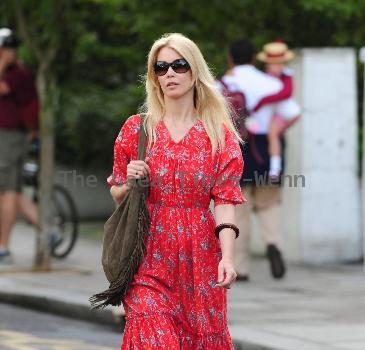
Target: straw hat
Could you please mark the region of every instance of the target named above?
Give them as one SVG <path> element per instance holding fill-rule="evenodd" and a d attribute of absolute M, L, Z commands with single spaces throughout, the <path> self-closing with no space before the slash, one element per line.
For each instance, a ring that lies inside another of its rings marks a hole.
<path fill-rule="evenodd" d="M 263 62 L 268 63 L 283 63 L 293 59 L 295 55 L 292 51 L 288 49 L 288 47 L 285 43 L 281 42 L 272 42 L 265 45 L 264 45 L 263 49 L 264 50 L 257 54 L 257 59 Z"/>

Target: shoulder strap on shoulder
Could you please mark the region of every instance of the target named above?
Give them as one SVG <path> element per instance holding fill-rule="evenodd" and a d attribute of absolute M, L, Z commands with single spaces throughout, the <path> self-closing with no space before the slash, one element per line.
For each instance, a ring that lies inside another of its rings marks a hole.
<path fill-rule="evenodd" d="M 146 115 L 145 113 L 141 113 L 140 116 L 141 117 L 139 137 L 138 144 L 138 158 L 139 160 L 143 160 L 145 159 L 146 151 L 146 140 L 147 136 L 146 134 L 143 126 Z"/>

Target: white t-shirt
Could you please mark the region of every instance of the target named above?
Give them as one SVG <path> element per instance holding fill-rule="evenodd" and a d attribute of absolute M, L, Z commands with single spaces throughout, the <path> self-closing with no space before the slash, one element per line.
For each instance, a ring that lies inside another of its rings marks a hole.
<path fill-rule="evenodd" d="M 257 104 L 264 97 L 278 93 L 283 88 L 283 84 L 280 80 L 261 71 L 252 65 L 241 65 L 233 67 L 231 74 L 223 76 L 222 79 L 231 91 L 240 91 L 245 95 L 247 107 L 250 112 Z M 276 104 L 263 105 L 258 111 L 250 113 L 250 119 L 252 119 L 257 126 L 255 133 L 260 134 L 267 134 L 269 130 L 270 121 L 275 112 Z M 222 85 L 217 87 L 222 89 Z"/>

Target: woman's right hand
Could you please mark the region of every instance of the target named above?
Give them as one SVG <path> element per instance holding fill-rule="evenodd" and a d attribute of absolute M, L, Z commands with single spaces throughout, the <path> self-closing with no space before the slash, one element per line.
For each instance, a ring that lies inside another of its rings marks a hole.
<path fill-rule="evenodd" d="M 127 166 L 127 178 L 130 179 L 138 179 L 151 176 L 150 175 L 150 167 L 149 167 L 146 162 L 150 159 L 146 157 L 145 161 L 141 160 L 132 160 Z"/>
<path fill-rule="evenodd" d="M 145 163 L 149 160 L 146 157 L 145 161 L 139 160 L 134 160 L 130 162 L 127 166 L 127 179 L 137 179 L 145 177 L 150 175 L 150 167 Z M 121 203 L 126 194 L 131 188 L 129 184 L 126 183 L 121 186 L 117 186 L 115 185 L 110 188 L 110 192 L 113 199 L 117 204 Z"/>

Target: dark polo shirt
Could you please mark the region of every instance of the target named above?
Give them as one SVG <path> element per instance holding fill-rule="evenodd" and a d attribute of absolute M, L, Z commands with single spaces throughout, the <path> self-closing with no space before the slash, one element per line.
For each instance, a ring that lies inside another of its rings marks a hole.
<path fill-rule="evenodd" d="M 35 128 L 37 125 L 37 120 L 36 116 L 38 107 L 38 100 L 33 78 L 31 73 L 24 65 L 14 64 L 16 65 L 9 66 L 3 75 L 2 80 L 6 82 L 10 89 L 10 93 L 0 96 L 0 129 L 9 129 L 22 130 L 26 128 Z"/>

